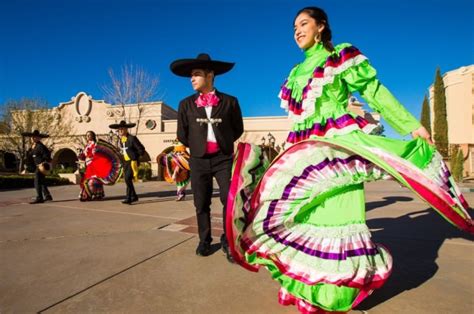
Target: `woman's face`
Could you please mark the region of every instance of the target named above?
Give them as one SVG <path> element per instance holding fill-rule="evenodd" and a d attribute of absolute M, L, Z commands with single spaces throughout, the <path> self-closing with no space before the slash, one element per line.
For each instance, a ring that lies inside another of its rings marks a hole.
<path fill-rule="evenodd" d="M 315 38 L 319 34 L 324 30 L 324 24 L 317 24 L 315 20 L 306 12 L 301 12 L 303 13 L 299 14 L 295 20 L 294 29 L 294 38 L 299 48 L 305 50 L 311 47 L 316 43 Z"/>
<path fill-rule="evenodd" d="M 87 134 L 86 132 L 86 137 L 87 141 L 92 141 L 93 140 L 93 136 L 92 133 L 88 132 Z"/>

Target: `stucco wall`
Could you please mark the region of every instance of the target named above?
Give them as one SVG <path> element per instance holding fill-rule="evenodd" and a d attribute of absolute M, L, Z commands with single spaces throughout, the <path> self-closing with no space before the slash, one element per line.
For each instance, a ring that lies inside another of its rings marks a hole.
<path fill-rule="evenodd" d="M 115 106 L 108 104 L 101 100 L 96 100 L 84 92 L 80 92 L 68 102 L 61 103 L 56 107 L 51 109 L 61 115 L 61 119 L 67 119 L 74 125 L 74 136 L 85 136 L 86 131 L 91 130 L 101 137 L 107 139 L 111 130 L 108 125 L 124 119 L 128 122 L 137 122 L 140 116 L 140 120 L 137 133 L 137 127 L 129 129 L 130 134 L 136 134 L 145 147 L 150 157 L 154 176 L 158 174 L 158 166 L 155 159 L 162 151 L 170 146 L 176 137 L 177 121 L 177 111 L 160 101 L 147 103 L 139 106 L 144 109 L 139 116 L 138 105 Z M 270 136 L 274 138 L 274 144 L 281 148 L 286 141 L 292 123 L 285 115 L 275 117 L 254 117 L 244 118 L 244 133 L 238 141 L 252 142 L 256 144 L 269 143 Z M 68 148 L 74 151 L 81 146 L 71 138 L 71 142 L 54 148 L 53 155 L 62 149 Z M 361 106 L 350 107 L 354 112 L 367 116 L 368 112 L 362 111 Z M 368 118 L 378 123 L 378 115 L 374 118 L 369 114 Z M 149 123 L 147 128 L 148 119 L 156 123 Z"/>

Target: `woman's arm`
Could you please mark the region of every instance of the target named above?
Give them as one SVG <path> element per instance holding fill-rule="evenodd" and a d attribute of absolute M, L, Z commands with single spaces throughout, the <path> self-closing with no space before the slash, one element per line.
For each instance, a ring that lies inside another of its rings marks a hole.
<path fill-rule="evenodd" d="M 426 134 L 420 130 L 421 126 L 420 122 L 402 105 L 398 101 L 390 92 L 376 77 L 376 71 L 367 60 L 352 66 L 342 73 L 342 79 L 345 81 L 350 92 L 359 92 L 361 96 L 365 99 L 370 107 L 381 115 L 399 134 L 403 135 L 412 134 L 426 138 Z"/>

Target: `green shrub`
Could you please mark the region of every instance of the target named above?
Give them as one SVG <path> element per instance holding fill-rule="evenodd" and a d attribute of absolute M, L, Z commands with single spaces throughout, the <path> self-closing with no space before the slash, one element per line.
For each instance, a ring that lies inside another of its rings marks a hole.
<path fill-rule="evenodd" d="M 3 174 L 0 178 L 0 190 L 6 189 L 29 188 L 34 187 L 34 175 L 9 175 L 3 176 Z M 46 184 L 49 186 L 53 186 L 70 184 L 69 179 L 61 178 L 53 176 L 46 176 Z"/>
<path fill-rule="evenodd" d="M 57 174 L 74 173 L 75 171 L 76 170 L 72 167 L 64 167 L 66 168 L 56 167 L 58 168 L 54 168 L 51 172 L 51 174 Z"/>
<path fill-rule="evenodd" d="M 142 181 L 147 181 L 151 180 L 152 176 L 151 164 L 144 162 L 142 164 L 141 162 L 138 168 L 138 178 L 144 180 Z"/>

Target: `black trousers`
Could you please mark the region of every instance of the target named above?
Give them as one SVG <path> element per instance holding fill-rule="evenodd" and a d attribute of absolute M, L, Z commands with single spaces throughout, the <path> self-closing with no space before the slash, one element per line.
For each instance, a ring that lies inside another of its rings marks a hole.
<path fill-rule="evenodd" d="M 213 176 L 219 185 L 220 195 L 220 200 L 223 206 L 223 227 L 225 236 L 225 223 L 227 196 L 229 191 L 231 175 L 232 161 L 232 155 L 226 155 L 220 152 L 214 155 L 197 158 L 191 156 L 190 160 L 191 180 L 192 188 L 194 196 L 194 203 L 196 210 L 199 238 L 201 243 L 212 243 L 211 228 L 210 209 L 212 194 L 212 190 Z"/>
<path fill-rule="evenodd" d="M 35 171 L 34 184 L 37 194 L 37 199 L 43 199 L 43 201 L 46 197 L 51 195 L 46 185 L 45 175 L 41 173 L 37 168 Z"/>
<path fill-rule="evenodd" d="M 134 188 L 133 181 L 133 173 L 131 165 L 131 161 L 130 160 L 124 162 L 124 179 L 127 187 L 126 194 L 126 198 L 129 199 L 135 198 L 138 196 L 137 195 Z"/>

